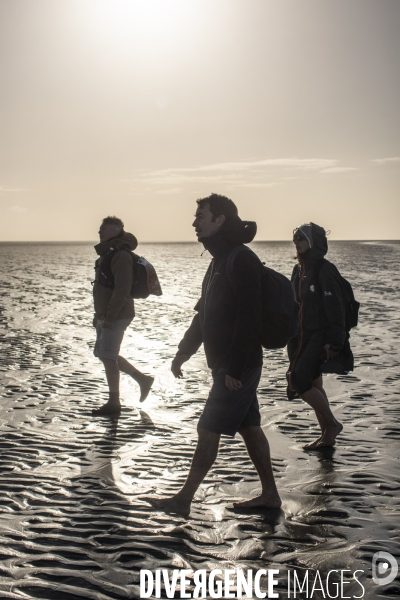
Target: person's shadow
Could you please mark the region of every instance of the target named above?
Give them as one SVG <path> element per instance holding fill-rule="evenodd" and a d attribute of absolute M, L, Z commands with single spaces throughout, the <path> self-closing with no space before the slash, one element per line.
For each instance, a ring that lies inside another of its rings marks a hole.
<path fill-rule="evenodd" d="M 115 461 L 118 457 L 118 453 L 119 449 L 128 444 L 140 441 L 150 430 L 154 430 L 155 426 L 149 415 L 145 411 L 139 410 L 139 419 L 125 419 L 123 413 L 117 416 L 109 417 L 104 417 L 98 420 L 106 429 L 102 437 L 94 442 L 87 451 L 81 469 L 80 478 L 96 477 L 110 485 L 115 486 L 114 467 Z"/>

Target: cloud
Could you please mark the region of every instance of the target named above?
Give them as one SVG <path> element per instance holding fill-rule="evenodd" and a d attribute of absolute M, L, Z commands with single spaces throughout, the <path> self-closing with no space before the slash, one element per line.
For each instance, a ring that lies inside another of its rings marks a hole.
<path fill-rule="evenodd" d="M 236 183 L 235 186 L 237 187 L 258 188 L 269 188 L 281 185 L 283 185 L 279 182 L 274 182 L 266 183 L 258 182 L 260 183 L 254 182 L 244 182 L 240 183 Z"/>
<path fill-rule="evenodd" d="M 1 186 L 0 187 L 0 192 L 19 192 L 26 191 L 26 189 L 22 188 L 12 188 Z"/>
<path fill-rule="evenodd" d="M 194 173 L 198 173 L 214 171 L 222 172 L 243 171 L 251 171 L 256 169 L 273 167 L 308 170 L 318 170 L 335 166 L 338 161 L 334 159 L 317 159 L 282 158 L 278 159 L 263 159 L 259 160 L 218 163 L 206 165 L 201 165 L 193 167 L 181 167 L 164 169 L 152 172 L 161 176 L 173 174 Z"/>
<path fill-rule="evenodd" d="M 370 162 L 373 162 L 379 164 L 383 164 L 396 162 L 400 162 L 400 157 L 392 157 L 388 158 L 384 158 L 374 159 Z"/>
<path fill-rule="evenodd" d="M 182 192 L 181 188 L 167 188 L 169 189 L 165 189 L 157 190 L 155 193 L 159 195 L 161 194 L 162 195 L 175 194 L 180 192 L 181 190 Z"/>
<path fill-rule="evenodd" d="M 242 176 L 234 177 L 231 173 L 229 177 L 223 175 L 201 175 L 194 173 L 192 175 L 188 174 L 182 174 L 172 173 L 164 175 L 160 175 L 157 173 L 150 173 L 144 177 L 136 179 L 136 182 L 142 183 L 147 185 L 151 184 L 173 186 L 179 186 L 188 183 L 198 182 L 203 183 L 219 183 L 223 180 L 225 183 L 234 184 L 242 180 Z"/>
<path fill-rule="evenodd" d="M 278 185 L 275 181 L 271 182 L 265 180 L 273 171 L 276 177 L 276 171 L 293 172 L 323 171 L 330 169 L 339 169 L 337 159 L 308 158 L 293 158 L 262 159 L 219 163 L 189 167 L 175 167 L 150 171 L 139 171 L 133 179 L 136 184 L 167 186 L 178 187 L 188 183 L 210 184 L 215 183 L 237 187 L 271 187 Z"/>
<path fill-rule="evenodd" d="M 13 205 L 15 206 L 10 206 L 8 209 L 9 211 L 14 212 L 19 214 L 24 213 L 28 211 L 27 207 L 21 207 L 17 205 Z"/>
<path fill-rule="evenodd" d="M 324 173 L 335 173 L 348 172 L 358 170 L 357 168 L 353 167 L 332 167 L 330 168 L 323 169 L 319 172 Z"/>

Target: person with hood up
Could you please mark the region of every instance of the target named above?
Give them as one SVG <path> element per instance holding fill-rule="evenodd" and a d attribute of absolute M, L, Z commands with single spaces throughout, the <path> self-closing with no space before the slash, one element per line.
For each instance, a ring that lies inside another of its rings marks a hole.
<path fill-rule="evenodd" d="M 237 247 L 252 241 L 256 232 L 256 223 L 243 221 L 239 218 L 237 208 L 231 199 L 213 192 L 209 197 L 197 200 L 198 205 L 193 225 L 198 239 L 211 254 L 212 260 L 203 281 L 201 298 L 195 307 L 197 312 L 179 345 L 171 367 L 174 377 L 183 377 L 181 367 L 203 344 L 208 365 L 212 371 L 213 384 L 197 427 L 198 441 L 186 482 L 176 495 L 167 499 L 149 500 L 158 509 L 188 516 L 194 495 L 217 457 L 221 434 L 233 437 L 238 431 L 243 438 L 248 452 L 261 480 L 262 490 L 259 496 L 249 501 L 235 504 L 240 507 L 278 508 L 281 504 L 273 476 L 268 442 L 260 426 L 260 415 L 256 392 L 260 378 L 263 358 L 260 337 L 262 314 L 262 287 L 263 265 L 253 252 L 240 252 L 235 256 L 232 274 L 228 280 L 226 265 L 229 254 Z"/>
<path fill-rule="evenodd" d="M 121 410 L 119 395 L 119 387 L 120 371 L 128 374 L 140 385 L 140 402 L 146 398 L 154 381 L 153 377 L 143 374 L 119 354 L 120 348 L 125 330 L 135 316 L 134 303 L 131 293 L 133 274 L 133 258 L 131 252 L 137 247 L 137 240 L 134 235 L 124 231 L 124 224 L 120 219 L 114 216 L 104 218 L 99 230 L 100 243 L 94 247 L 99 256 L 95 264 L 95 280 L 93 286 L 94 307 L 95 311 L 93 325 L 96 329 L 97 337 L 93 354 L 103 362 L 109 389 L 109 399 L 103 406 L 92 411 L 93 416 L 103 416 L 119 414 Z"/>
<path fill-rule="evenodd" d="M 287 375 L 289 399 L 299 396 L 314 409 L 321 431 L 321 437 L 303 447 L 308 450 L 334 445 L 337 436 L 343 428 L 332 413 L 326 393 L 323 387 L 322 372 L 334 372 L 343 373 L 353 369 L 353 358 L 349 343 L 349 336 L 345 327 L 345 313 L 339 273 L 334 265 L 324 258 L 328 250 L 326 233 L 323 228 L 313 223 L 301 224 L 294 230 L 293 241 L 296 247 L 298 263 L 294 268 L 291 280 L 300 306 L 299 317 L 299 330 L 297 336 L 289 340 L 288 351 L 290 363 Z"/>

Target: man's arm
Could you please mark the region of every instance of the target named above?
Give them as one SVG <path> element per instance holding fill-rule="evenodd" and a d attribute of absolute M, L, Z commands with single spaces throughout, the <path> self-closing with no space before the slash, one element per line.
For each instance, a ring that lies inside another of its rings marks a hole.
<path fill-rule="evenodd" d="M 176 378 L 181 378 L 183 377 L 183 373 L 181 368 L 184 362 L 186 362 L 191 357 L 186 354 L 181 354 L 177 353 L 171 364 L 171 371 Z"/>
<path fill-rule="evenodd" d="M 202 336 L 200 324 L 199 313 L 197 313 L 193 318 L 192 322 L 178 346 L 178 350 L 176 355 L 172 362 L 171 370 L 175 377 L 180 378 L 183 376 L 181 368 L 182 364 L 188 360 L 191 356 L 197 352 L 202 343 Z M 199 306 L 199 302 L 195 308 L 196 310 Z"/>

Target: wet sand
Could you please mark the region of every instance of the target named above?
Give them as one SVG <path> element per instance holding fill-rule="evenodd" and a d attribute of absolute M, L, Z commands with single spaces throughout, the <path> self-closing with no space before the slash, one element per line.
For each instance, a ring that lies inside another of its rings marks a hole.
<path fill-rule="evenodd" d="M 164 296 L 137 302 L 137 317 L 124 339 L 122 354 L 142 370 L 157 377 L 152 393 L 141 406 L 138 401 L 138 386 L 123 375 L 121 396 L 124 407 L 118 421 L 91 417 L 91 409 L 99 406 L 106 397 L 105 378 L 98 362 L 92 355 L 93 341 L 91 290 L 94 254 L 92 245 L 0 245 L 3 273 L 1 305 L 0 412 L 1 481 L 0 486 L 0 597 L 51 600 L 139 598 L 139 569 L 280 569 L 278 591 L 287 598 L 287 570 L 325 574 L 331 569 L 362 570 L 359 578 L 365 588 L 365 598 L 398 598 L 400 590 L 399 579 L 385 586 L 377 586 L 371 579 L 372 554 L 383 550 L 399 557 L 399 380 L 400 302 L 398 298 L 400 245 L 395 243 L 332 243 L 328 256 L 352 283 L 361 306 L 360 323 L 351 338 L 357 369 L 347 376 L 326 376 L 325 384 L 334 412 L 345 428 L 335 449 L 305 453 L 301 446 L 318 435 L 314 415 L 301 400 L 285 400 L 286 355 L 283 351 L 267 352 L 259 394 L 264 429 L 272 447 L 273 465 L 283 502 L 282 511 L 235 512 L 231 503 L 258 493 L 258 480 L 240 439 L 224 438 L 218 460 L 196 496 L 189 519 L 155 512 L 144 498 L 149 495 L 169 496 L 182 485 L 196 441 L 196 423 L 209 389 L 210 376 L 201 351 L 185 365 L 185 379 L 176 382 L 168 370 L 177 345 L 191 318 L 203 275 L 210 259 L 198 244 L 144 245 L 139 250 L 156 266 L 162 281 Z M 291 244 L 267 243 L 252 246 L 265 262 L 289 275 L 293 265 Z M 345 594 L 361 596 L 360 585 L 348 584 Z M 322 592 L 315 592 L 312 598 L 324 598 Z"/>

